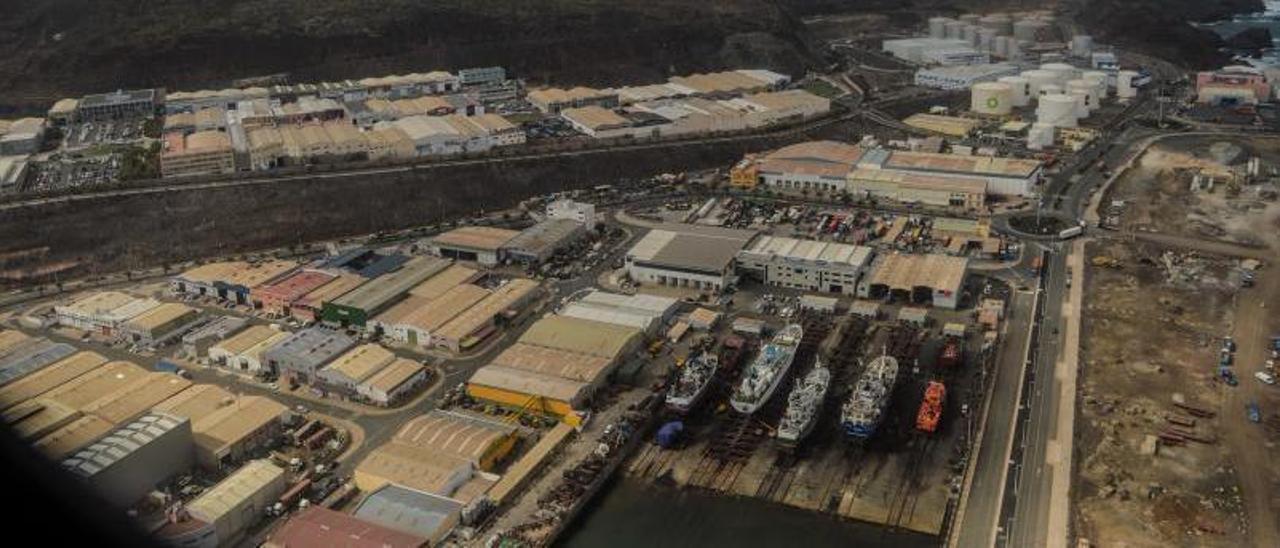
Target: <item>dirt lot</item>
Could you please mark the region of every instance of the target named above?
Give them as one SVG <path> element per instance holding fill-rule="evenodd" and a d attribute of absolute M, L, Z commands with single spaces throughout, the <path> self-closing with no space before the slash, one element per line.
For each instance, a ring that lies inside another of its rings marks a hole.
<path fill-rule="evenodd" d="M 1213 376 L 1222 336 L 1229 333 L 1233 295 L 1228 276 L 1233 260 L 1201 260 L 1183 262 L 1190 268 L 1203 269 L 1198 283 L 1170 282 L 1158 247 L 1115 242 L 1096 242 L 1089 244 L 1089 258 L 1104 256 L 1121 261 L 1121 268 L 1089 268 L 1082 354 L 1084 358 L 1076 447 L 1080 447 L 1075 521 L 1079 536 L 1101 545 L 1239 545 L 1247 526 L 1240 512 L 1239 480 L 1225 444 L 1188 442 L 1180 446 L 1160 446 L 1156 456 L 1145 453 L 1142 445 L 1172 426 L 1165 416 L 1186 417 L 1190 414 L 1174 406 L 1177 397 L 1195 407 L 1220 410 L 1225 389 Z M 1203 439 L 1215 439 L 1224 417 L 1197 420 L 1189 430 Z"/>
<path fill-rule="evenodd" d="M 1215 239 L 1250 245 L 1266 244 L 1258 235 L 1273 233 L 1280 227 L 1280 203 L 1275 198 L 1278 189 L 1275 172 L 1280 164 L 1280 141 L 1269 139 L 1208 140 L 1201 138 L 1187 138 L 1166 141 L 1151 148 L 1119 183 L 1102 206 L 1104 211 L 1112 200 L 1125 201 L 1123 213 L 1119 215 L 1120 227 L 1126 230 L 1158 232 L 1183 236 Z M 1260 157 L 1261 167 L 1258 179 L 1238 185 L 1251 157 Z M 1196 174 L 1215 180 L 1212 188 L 1194 191 L 1190 188 Z"/>

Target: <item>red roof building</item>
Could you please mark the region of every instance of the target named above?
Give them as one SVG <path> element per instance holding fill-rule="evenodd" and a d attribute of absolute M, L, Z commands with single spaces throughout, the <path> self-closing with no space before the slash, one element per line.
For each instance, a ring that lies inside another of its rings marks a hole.
<path fill-rule="evenodd" d="M 333 280 L 337 276 L 323 272 L 311 270 L 302 270 L 278 281 L 252 288 L 252 299 L 261 303 L 262 309 L 267 312 L 282 315 L 288 314 L 291 304 L 305 296 L 309 293 Z"/>
<path fill-rule="evenodd" d="M 291 518 L 272 534 L 263 546 L 267 548 L 310 548 L 315 547 L 338 548 L 419 548 L 428 546 L 427 539 L 371 523 L 350 515 L 320 507 L 313 506 Z"/>

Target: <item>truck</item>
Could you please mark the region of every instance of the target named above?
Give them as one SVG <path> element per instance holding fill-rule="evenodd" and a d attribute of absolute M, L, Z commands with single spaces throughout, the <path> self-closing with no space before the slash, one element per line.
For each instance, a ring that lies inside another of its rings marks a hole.
<path fill-rule="evenodd" d="M 1059 239 L 1070 239 L 1083 234 L 1084 228 L 1078 225 L 1060 231 L 1058 235 Z"/>

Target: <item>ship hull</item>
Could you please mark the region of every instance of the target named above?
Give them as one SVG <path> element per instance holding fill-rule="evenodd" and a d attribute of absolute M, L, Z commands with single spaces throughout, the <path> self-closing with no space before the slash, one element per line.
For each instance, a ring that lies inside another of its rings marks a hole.
<path fill-rule="evenodd" d="M 784 367 L 780 369 L 773 379 L 768 389 L 756 402 L 748 403 L 735 400 L 731 401 L 732 407 L 740 413 L 747 414 L 753 414 L 766 404 L 773 396 L 781 382 L 787 375 L 791 366 L 791 360 L 788 360 Z"/>
<path fill-rule="evenodd" d="M 670 412 L 681 415 L 685 415 L 697 407 L 708 392 L 709 388 L 718 372 L 719 366 L 718 361 L 713 359 L 712 366 L 704 381 L 696 390 L 692 395 L 682 397 L 668 394 L 665 400 L 665 408 Z"/>
<path fill-rule="evenodd" d="M 794 338 L 790 348 L 786 348 L 787 356 L 780 361 L 776 372 L 769 381 L 767 388 L 763 391 L 759 397 L 748 401 L 740 399 L 737 391 L 730 399 L 730 405 L 736 412 L 744 414 L 754 414 L 772 399 L 778 387 L 787 376 L 793 364 L 798 345 L 803 335 L 798 325 L 788 326 L 783 332 L 790 331 Z M 769 351 L 765 348 L 761 350 L 761 356 L 766 355 Z M 748 369 L 757 366 L 753 363 Z"/>

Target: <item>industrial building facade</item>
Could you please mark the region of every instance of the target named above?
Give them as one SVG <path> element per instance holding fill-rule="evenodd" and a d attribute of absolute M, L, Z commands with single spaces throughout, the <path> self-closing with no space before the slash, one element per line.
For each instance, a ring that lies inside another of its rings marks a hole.
<path fill-rule="evenodd" d="M 62 461 L 62 466 L 94 487 L 106 499 L 120 509 L 129 508 L 148 493 L 170 479 L 192 468 L 194 442 L 190 420 L 163 413 L 150 413 L 122 426 L 109 435 L 77 452 Z"/>
<path fill-rule="evenodd" d="M 689 225 L 663 224 L 651 230 L 626 253 L 625 263 L 628 275 L 637 282 L 714 291 L 722 290 L 732 281 L 735 256 L 757 235 L 752 231 Z"/>
<path fill-rule="evenodd" d="M 890 300 L 918 304 L 931 304 L 937 307 L 952 309 L 958 308 L 968 267 L 968 259 L 943 255 L 887 254 L 879 256 L 872 265 L 870 273 L 859 283 L 857 295 L 861 298 Z"/>
<path fill-rule="evenodd" d="M 856 198 L 877 198 L 909 203 L 978 209 L 984 206 L 989 196 L 1031 196 L 1043 175 L 1042 163 L 1032 160 L 893 150 L 881 148 L 863 149 L 857 146 L 827 141 L 794 144 L 763 155 L 748 155 L 731 169 L 731 182 L 735 187 L 752 188 L 757 184 L 783 191 L 798 193 L 847 193 Z M 948 122 L 945 131 L 964 132 L 962 123 Z M 939 120 L 920 118 L 921 123 L 939 123 Z"/>
<path fill-rule="evenodd" d="M 748 248 L 738 253 L 737 262 L 739 271 L 770 285 L 795 289 L 846 294 L 856 293 L 859 280 L 865 275 L 871 261 L 872 251 L 869 247 L 771 236 L 762 236 Z"/>

